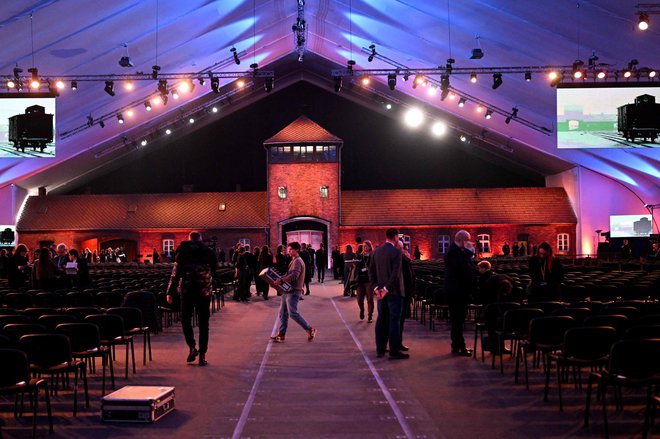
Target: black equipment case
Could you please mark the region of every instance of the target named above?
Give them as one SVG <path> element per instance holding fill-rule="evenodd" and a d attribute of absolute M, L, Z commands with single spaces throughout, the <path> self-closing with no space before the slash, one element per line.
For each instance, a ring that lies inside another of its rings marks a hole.
<path fill-rule="evenodd" d="M 174 399 L 175 387 L 144 386 L 126 386 L 103 397 L 101 407 L 101 420 L 107 422 L 121 422 L 152 423 L 174 410 Z"/>

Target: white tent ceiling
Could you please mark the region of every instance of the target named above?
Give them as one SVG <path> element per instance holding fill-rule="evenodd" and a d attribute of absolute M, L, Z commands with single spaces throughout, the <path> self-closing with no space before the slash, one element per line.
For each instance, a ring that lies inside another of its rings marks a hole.
<path fill-rule="evenodd" d="M 414 68 L 438 68 L 451 56 L 460 68 L 569 65 L 577 58 L 585 60 L 594 52 L 609 69 L 623 69 L 633 57 L 643 66 L 660 68 L 660 16 L 647 32 L 636 31 L 635 2 L 616 0 L 541 0 L 530 2 L 507 0 L 416 1 L 404 0 L 304 1 L 304 15 L 307 25 L 306 58 L 298 63 L 292 31 L 298 12 L 297 0 L 112 0 L 46 0 L 32 1 L 16 0 L 4 3 L 0 13 L 0 75 L 9 75 L 16 65 L 26 70 L 34 64 L 41 76 L 54 79 L 62 75 L 101 75 L 149 72 L 155 63 L 168 73 L 198 72 L 209 68 L 225 72 L 248 71 L 251 62 L 275 72 L 275 90 L 302 79 L 332 89 L 331 69 L 345 68 L 348 58 L 356 60 L 356 69 L 392 69 L 394 64 Z M 521 74 L 503 74 L 504 85 L 493 91 L 489 77 L 470 85 L 467 75 L 452 76 L 451 86 L 506 112 L 517 105 L 520 117 L 535 126 L 547 128 L 551 134 L 514 122 L 506 125 L 502 116 L 486 121 L 481 114 L 457 107 L 455 102 L 428 96 L 422 88 L 413 89 L 399 78 L 396 92 L 390 92 L 382 75 L 366 91 L 344 79 L 344 95 L 377 109 L 376 96 L 406 105 L 420 104 L 435 117 L 445 117 L 453 127 L 482 139 L 486 147 L 549 175 L 579 164 L 620 181 L 648 202 L 657 202 L 660 194 L 660 149 L 557 150 L 554 137 L 555 91 L 539 73 L 527 84 Z M 96 126 L 83 130 L 88 114 L 97 119 L 150 97 L 156 89 L 155 81 L 139 81 L 134 92 L 124 92 L 118 84 L 115 98 L 104 93 L 102 81 L 81 83 L 77 91 L 63 90 L 58 100 L 57 126 L 60 138 L 55 159 L 0 159 L 0 187 L 14 183 L 32 190 L 40 185 L 53 189 L 111 162 L 124 134 L 131 140 L 217 98 L 207 86 L 198 86 L 191 95 L 148 113 L 136 108 L 136 116 L 121 127 L 109 120 L 104 129 Z M 244 106 L 259 100 L 264 94 L 261 84 L 235 98 Z M 117 60 L 126 54 L 125 43 L 135 67 L 121 68 Z M 374 43 L 379 56 L 370 64 L 363 49 Z M 486 55 L 480 60 L 469 59 L 471 49 L 480 46 Z M 239 67 L 232 62 L 230 47 L 242 55 Z M 225 94 L 234 86 L 226 79 L 221 82 Z M 79 128 L 78 134 L 62 136 Z"/>

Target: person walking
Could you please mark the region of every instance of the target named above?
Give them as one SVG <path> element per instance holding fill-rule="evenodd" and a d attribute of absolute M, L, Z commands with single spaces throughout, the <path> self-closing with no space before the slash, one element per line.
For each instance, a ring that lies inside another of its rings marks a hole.
<path fill-rule="evenodd" d="M 263 270 L 274 266 L 273 257 L 268 246 L 264 245 L 261 249 L 258 260 L 259 264 L 259 269 L 257 275 Z M 257 276 L 257 292 L 261 294 L 264 300 L 268 300 L 269 284 L 265 281 Z"/>
<path fill-rule="evenodd" d="M 404 287 L 402 273 L 402 252 L 397 248 L 399 236 L 397 229 L 391 228 L 386 231 L 386 243 L 378 247 L 373 251 L 369 267 L 369 276 L 374 294 L 378 301 L 378 316 L 376 322 L 375 333 L 377 357 L 384 357 L 388 342 L 390 348 L 389 359 L 409 359 L 409 354 L 401 351 L 401 327 L 400 327 L 402 308 L 404 301 Z"/>
<path fill-rule="evenodd" d="M 271 337 L 272 340 L 279 343 L 284 342 L 288 326 L 288 322 L 289 316 L 307 332 L 308 336 L 308 341 L 312 341 L 315 337 L 318 330 L 310 325 L 297 310 L 298 303 L 304 293 L 305 275 L 305 264 L 300 256 L 301 248 L 300 244 L 294 241 L 288 244 L 288 254 L 293 258 L 289 265 L 287 274 L 274 282 L 277 287 L 284 282 L 289 283 L 292 287 L 290 291 L 283 294 L 279 311 L 280 324 L 279 329 L 277 334 Z"/>
<path fill-rule="evenodd" d="M 466 230 L 461 230 L 456 233 L 454 240 L 445 256 L 445 291 L 448 298 L 451 323 L 451 349 L 453 354 L 469 357 L 473 353 L 466 347 L 463 332 L 468 300 L 476 285 L 476 267 L 473 260 L 474 252 L 474 245 L 470 242 L 471 236 Z"/>
<path fill-rule="evenodd" d="M 189 348 L 189 352 L 186 361 L 191 364 L 199 354 L 199 365 L 204 367 L 208 364 L 206 358 L 209 335 L 210 301 L 212 293 L 212 280 L 217 268 L 217 261 L 215 253 L 202 242 L 201 233 L 194 231 L 189 234 L 189 241 L 182 242 L 176 252 L 175 261 L 167 291 L 167 303 L 172 305 L 175 294 L 179 293 L 181 302 L 181 317 L 182 327 L 186 343 Z M 192 324 L 193 311 L 197 311 L 199 331 L 199 351 L 196 346 Z"/>
<path fill-rule="evenodd" d="M 317 272 L 317 281 L 320 283 L 324 283 L 326 267 L 327 259 L 327 254 L 323 243 L 320 243 L 319 249 L 316 250 L 315 255 L 315 260 Z"/>
<path fill-rule="evenodd" d="M 359 309 L 359 319 L 364 321 L 365 313 L 364 301 L 367 300 L 368 323 L 372 323 L 373 319 L 374 305 L 374 293 L 369 278 L 369 270 L 371 255 L 373 248 L 371 241 L 365 240 L 362 252 L 358 257 L 359 261 L 357 264 L 358 274 L 357 278 L 358 284 L 356 297 Z"/>

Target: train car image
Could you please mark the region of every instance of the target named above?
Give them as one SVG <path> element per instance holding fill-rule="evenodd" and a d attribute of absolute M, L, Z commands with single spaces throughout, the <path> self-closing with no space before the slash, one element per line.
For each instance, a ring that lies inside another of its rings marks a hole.
<path fill-rule="evenodd" d="M 15 148 L 24 152 L 26 147 L 32 147 L 35 152 L 38 147 L 42 153 L 47 146 L 53 142 L 54 129 L 53 128 L 53 114 L 45 114 L 45 107 L 38 105 L 34 105 L 26 108 L 25 114 L 21 114 L 15 115 L 9 118 L 9 141 L 12 142 Z"/>
<path fill-rule="evenodd" d="M 660 104 L 655 103 L 655 97 L 648 94 L 637 96 L 633 104 L 628 104 L 618 107 L 618 131 L 628 140 L 633 142 L 637 139 L 649 142 L 654 142 L 660 131 Z"/>

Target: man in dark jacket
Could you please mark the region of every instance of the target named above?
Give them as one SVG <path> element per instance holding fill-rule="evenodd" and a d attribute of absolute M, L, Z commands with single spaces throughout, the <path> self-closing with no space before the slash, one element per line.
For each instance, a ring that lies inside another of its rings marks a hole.
<path fill-rule="evenodd" d="M 189 241 L 182 242 L 176 252 L 175 261 L 167 293 L 167 302 L 172 304 L 174 293 L 179 292 L 181 299 L 182 327 L 189 350 L 187 362 L 193 362 L 199 354 L 199 366 L 207 366 L 206 355 L 208 344 L 210 310 L 210 300 L 212 293 L 212 278 L 217 268 L 217 260 L 214 252 L 203 244 L 200 232 L 190 232 Z M 192 324 L 193 309 L 197 309 L 199 332 L 199 352 L 196 348 Z"/>
<path fill-rule="evenodd" d="M 467 231 L 461 230 L 456 233 L 454 240 L 445 256 L 445 292 L 448 298 L 451 323 L 451 343 L 452 353 L 464 356 L 471 356 L 472 352 L 466 348 L 463 332 L 463 328 L 470 294 L 474 291 L 476 280 L 476 269 L 473 259 L 474 245 L 470 242 L 471 236 Z"/>

